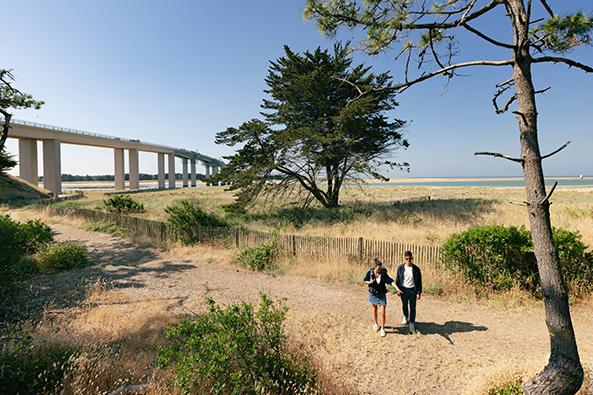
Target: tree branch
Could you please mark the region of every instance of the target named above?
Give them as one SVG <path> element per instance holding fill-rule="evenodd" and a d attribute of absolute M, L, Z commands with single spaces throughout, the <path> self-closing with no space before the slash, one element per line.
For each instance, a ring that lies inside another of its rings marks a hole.
<path fill-rule="evenodd" d="M 560 147 L 554 151 L 548 154 L 541 157 L 541 159 L 545 159 L 550 157 L 554 155 L 562 150 L 568 146 L 571 142 L 572 141 L 568 141 Z"/>
<path fill-rule="evenodd" d="M 505 105 L 503 109 L 500 109 L 498 105 L 498 98 L 505 92 L 513 86 L 514 82 L 510 80 L 496 86 L 504 86 L 496 92 L 492 100 L 493 105 L 495 109 L 496 114 L 502 114 L 508 111 L 511 105 L 517 98 L 516 94 L 512 95 Z"/>
<path fill-rule="evenodd" d="M 544 7 L 550 16 L 550 17 L 554 17 L 555 15 L 553 11 L 549 5 L 548 5 L 546 0 L 540 0 L 541 3 Z"/>
<path fill-rule="evenodd" d="M 467 30 L 473 33 L 486 41 L 498 46 L 510 49 L 514 49 L 516 47 L 513 45 L 504 43 L 491 38 L 478 30 L 470 26 L 466 23 L 463 23 L 462 26 Z"/>
<path fill-rule="evenodd" d="M 553 193 L 555 189 L 558 184 L 558 181 L 556 181 L 551 189 L 547 195 L 547 196 L 539 203 L 543 205 L 544 203 L 548 202 Z"/>
<path fill-rule="evenodd" d="M 497 157 L 509 160 L 515 162 L 520 163 L 524 163 L 523 159 L 509 156 L 500 153 L 490 152 L 475 152 L 474 155 L 484 155 Z"/>
<path fill-rule="evenodd" d="M 571 67 L 575 67 L 580 69 L 588 73 L 593 73 L 593 67 L 575 61 L 571 59 L 561 57 L 547 56 L 537 58 L 533 58 L 532 61 L 534 63 L 542 63 L 546 62 L 557 63 L 564 63 Z"/>
<path fill-rule="evenodd" d="M 418 78 L 414 80 L 399 84 L 392 87 L 395 91 L 402 92 L 404 91 L 413 85 L 438 75 L 445 74 L 452 70 L 460 68 L 470 67 L 475 66 L 500 66 L 513 65 L 514 61 L 511 59 L 500 61 L 474 61 L 456 64 L 451 65 L 440 69 L 431 73 L 425 74 Z"/>

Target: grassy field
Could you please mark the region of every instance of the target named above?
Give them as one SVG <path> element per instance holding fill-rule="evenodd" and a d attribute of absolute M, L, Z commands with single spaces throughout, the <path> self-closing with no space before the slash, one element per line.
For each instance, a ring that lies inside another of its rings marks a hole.
<path fill-rule="evenodd" d="M 223 207 L 234 202 L 233 194 L 222 187 L 206 187 L 133 193 L 132 197 L 145 205 L 146 213 L 136 215 L 146 218 L 161 220 L 166 219 L 165 207 L 181 199 L 188 198 L 197 200 L 203 208 L 226 218 L 232 222 L 239 223 L 258 230 L 277 230 L 288 233 L 345 237 L 364 237 L 369 239 L 386 240 L 408 243 L 440 245 L 452 234 L 477 224 L 529 225 L 525 207 L 511 203 L 525 200 L 524 188 L 462 187 L 399 187 L 387 186 L 345 187 L 342 202 L 344 207 L 333 211 L 315 207 L 303 210 L 294 202 L 278 202 L 274 205 L 253 207 L 244 215 L 228 214 Z M 593 188 L 568 188 L 558 187 L 552 198 L 551 212 L 553 226 L 581 232 L 585 244 L 593 246 Z M 66 203 L 88 208 L 101 207 L 105 192 L 88 192 L 86 199 Z M 424 198 L 430 195 L 430 201 L 405 202 L 405 200 Z"/>

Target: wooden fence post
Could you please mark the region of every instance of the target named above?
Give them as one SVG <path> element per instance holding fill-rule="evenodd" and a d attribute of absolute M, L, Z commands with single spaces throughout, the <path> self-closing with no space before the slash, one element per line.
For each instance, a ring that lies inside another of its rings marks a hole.
<path fill-rule="evenodd" d="M 238 249 L 239 248 L 240 238 L 239 228 L 236 228 L 235 231 L 235 245 Z"/>
<path fill-rule="evenodd" d="M 363 237 L 359 237 L 358 240 L 358 255 L 360 262 L 363 262 Z"/>
<path fill-rule="evenodd" d="M 292 255 L 295 256 L 296 256 L 296 237 L 295 235 L 291 235 L 291 239 Z"/>

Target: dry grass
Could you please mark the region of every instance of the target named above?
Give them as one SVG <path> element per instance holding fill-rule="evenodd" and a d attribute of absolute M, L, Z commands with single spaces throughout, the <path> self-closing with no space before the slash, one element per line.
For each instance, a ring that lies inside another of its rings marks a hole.
<path fill-rule="evenodd" d="M 342 200 L 346 210 L 354 210 L 347 215 L 332 217 L 319 208 L 305 223 L 295 223 L 294 218 L 281 211 L 281 207 L 291 207 L 290 202 L 268 207 L 256 207 L 251 211 L 259 215 L 246 218 L 230 218 L 236 221 L 246 223 L 249 227 L 260 230 L 272 230 L 279 229 L 284 232 L 305 235 L 346 237 L 358 237 L 418 244 L 441 244 L 453 233 L 464 230 L 475 224 L 529 225 L 525 208 L 508 202 L 525 200 L 524 188 L 465 187 L 401 187 L 387 186 L 345 187 Z M 553 226 L 579 231 L 583 236 L 583 242 L 593 246 L 593 188 L 580 188 L 558 187 L 552 199 L 551 213 Z M 221 205 L 233 203 L 233 194 L 222 187 L 200 187 L 196 188 L 133 193 L 132 197 L 145 205 L 146 213 L 138 216 L 163 221 L 166 217 L 164 208 L 177 200 L 185 198 L 197 199 L 204 208 L 221 216 L 225 215 Z M 92 208 L 99 206 L 106 192 L 93 191 L 88 193 L 85 199 L 74 204 Z M 431 196 L 430 201 L 392 205 L 395 201 L 417 198 Z"/>
<path fill-rule="evenodd" d="M 175 320 L 175 315 L 169 311 L 177 302 L 173 300 L 132 300 L 127 296 L 103 283 L 98 283 L 88 288 L 87 297 L 79 308 L 60 310 L 46 310 L 41 319 L 34 324 L 25 325 L 22 329 L 23 335 L 31 336 L 40 349 L 61 349 L 70 348 L 82 350 L 74 356 L 65 372 L 62 394 L 71 394 L 108 393 L 125 384 L 149 384 L 146 394 L 168 393 L 166 386 L 166 373 L 154 369 L 154 361 L 158 352 L 158 346 L 162 341 L 163 328 Z"/>

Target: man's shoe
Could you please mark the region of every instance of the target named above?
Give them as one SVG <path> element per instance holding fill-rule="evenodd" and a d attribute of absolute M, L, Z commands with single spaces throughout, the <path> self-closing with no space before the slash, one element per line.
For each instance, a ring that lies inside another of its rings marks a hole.
<path fill-rule="evenodd" d="M 406 325 L 410 322 L 408 322 L 408 319 L 404 314 L 402 321 L 402 325 Z"/>
<path fill-rule="evenodd" d="M 386 335 L 386 333 L 384 329 L 382 328 L 380 331 L 380 335 L 381 337 L 385 337 Z"/>
<path fill-rule="evenodd" d="M 372 327 L 372 330 L 375 332 L 379 331 L 382 328 L 376 323 L 374 323 Z"/>
<path fill-rule="evenodd" d="M 411 322 L 409 324 L 409 330 L 410 334 L 414 334 L 416 333 L 415 324 Z"/>

